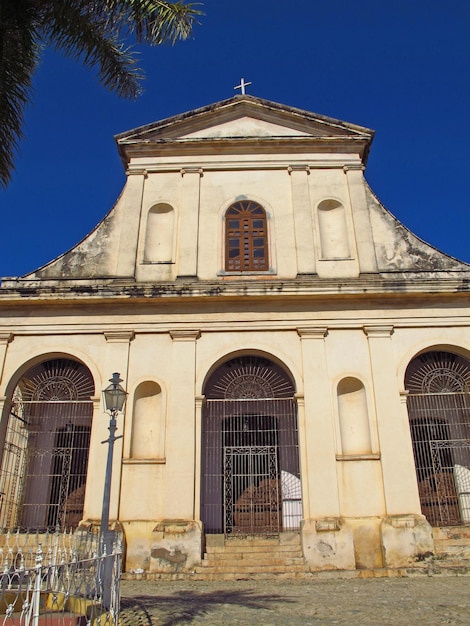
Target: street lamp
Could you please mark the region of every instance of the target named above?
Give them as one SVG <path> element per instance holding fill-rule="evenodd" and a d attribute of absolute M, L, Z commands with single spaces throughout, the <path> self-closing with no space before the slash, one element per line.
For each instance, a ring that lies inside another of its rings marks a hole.
<path fill-rule="evenodd" d="M 127 395 L 126 391 L 122 388 L 120 384 L 122 380 L 119 373 L 113 373 L 112 378 L 108 380 L 111 384 L 103 390 L 103 399 L 106 411 L 110 413 L 110 420 L 108 428 L 110 434 L 108 439 L 101 443 L 108 443 L 107 463 L 106 466 L 101 523 L 100 529 L 101 551 L 101 556 L 105 555 L 103 566 L 102 591 L 103 603 L 105 608 L 109 609 L 111 597 L 112 577 L 112 566 L 113 562 L 111 556 L 114 533 L 109 531 L 109 517 L 112 469 L 114 442 L 123 436 L 114 436 L 117 429 L 116 417 L 118 413 L 123 410 Z"/>

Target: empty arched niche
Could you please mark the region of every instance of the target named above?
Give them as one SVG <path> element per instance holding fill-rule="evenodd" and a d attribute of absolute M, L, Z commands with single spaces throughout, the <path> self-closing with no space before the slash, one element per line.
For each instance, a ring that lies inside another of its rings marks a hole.
<path fill-rule="evenodd" d="M 337 389 L 337 397 L 342 450 L 344 455 L 367 454 L 371 453 L 371 441 L 366 392 L 364 385 L 360 380 L 352 377 L 348 377 L 341 380 Z"/>
<path fill-rule="evenodd" d="M 333 199 L 329 199 L 321 202 L 318 207 L 318 218 L 321 252 L 322 259 L 341 259 L 350 257 L 350 250 L 348 233 L 345 210 L 344 206 L 339 202 Z"/>
<path fill-rule="evenodd" d="M 168 204 L 162 203 L 154 206 L 148 211 L 145 235 L 144 258 L 144 262 L 153 263 L 157 263 L 172 262 L 173 258 L 174 235 L 175 221 L 175 210 Z"/>
<path fill-rule="evenodd" d="M 133 418 L 131 445 L 131 458 L 140 459 L 159 459 L 164 458 L 164 414 L 161 387 L 156 383 L 151 381 L 147 381 L 140 384 L 137 388 L 134 395 Z"/>

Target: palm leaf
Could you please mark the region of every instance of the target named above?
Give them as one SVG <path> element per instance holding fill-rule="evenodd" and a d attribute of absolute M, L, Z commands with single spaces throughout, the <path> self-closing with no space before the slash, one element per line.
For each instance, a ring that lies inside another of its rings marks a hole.
<path fill-rule="evenodd" d="M 39 61 L 40 53 L 40 47 L 36 35 L 38 16 L 29 3 L 23 0 L 11 1 L 2 0 L 0 4 L 0 186 L 5 187 L 11 179 L 11 175 L 14 168 L 14 162 L 23 133 L 24 115 L 26 106 L 31 102 L 32 94 L 32 78 Z"/>

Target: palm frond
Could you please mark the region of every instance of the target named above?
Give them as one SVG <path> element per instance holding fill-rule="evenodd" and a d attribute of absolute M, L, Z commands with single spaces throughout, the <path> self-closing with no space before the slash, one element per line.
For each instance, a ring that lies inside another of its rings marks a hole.
<path fill-rule="evenodd" d="M 131 35 L 139 42 L 145 42 L 154 45 L 169 43 L 173 44 L 179 39 L 186 39 L 190 34 L 198 16 L 202 14 L 197 8 L 198 4 L 186 4 L 180 0 L 171 3 L 166 0 L 0 0 L 0 186 L 5 187 L 10 180 L 19 143 L 23 135 L 24 111 L 31 99 L 32 77 L 39 61 L 42 44 L 56 47 L 72 58 L 96 69 L 101 83 L 106 87 L 121 96 L 135 98 L 140 93 L 143 74 L 137 64 L 137 55 L 126 43 Z"/>
<path fill-rule="evenodd" d="M 86 66 L 97 69 L 99 80 L 107 88 L 124 97 L 136 98 L 141 91 L 140 81 L 143 77 L 143 73 L 138 67 L 136 53 L 122 43 L 118 26 L 113 27 L 109 24 L 108 17 L 93 9 L 94 3 L 80 1 L 63 3 L 63 0 L 57 0 L 50 4 L 50 12 L 44 15 L 44 23 L 43 32 L 47 42 L 75 60 L 83 62 Z M 65 10 L 64 4 L 68 5 Z"/>
<path fill-rule="evenodd" d="M 39 61 L 40 49 L 37 33 L 38 16 L 28 2 L 11 0 L 2 0 L 0 7 L 0 186 L 5 188 L 11 179 L 15 160 L 23 134 L 24 117 L 26 106 L 31 102 L 32 92 L 32 78 Z"/>
<path fill-rule="evenodd" d="M 174 44 L 179 40 L 187 39 L 202 12 L 198 9 L 199 3 L 170 2 L 163 0 L 104 0 L 111 20 L 122 19 L 125 15 L 129 32 L 134 33 L 138 42 L 145 42 L 151 45 L 157 45 L 169 43 Z"/>

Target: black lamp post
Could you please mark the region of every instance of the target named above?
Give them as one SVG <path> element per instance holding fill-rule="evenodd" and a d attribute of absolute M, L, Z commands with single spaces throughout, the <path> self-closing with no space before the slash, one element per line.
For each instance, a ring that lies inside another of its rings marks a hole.
<path fill-rule="evenodd" d="M 111 556 L 114 537 L 114 533 L 109 531 L 109 517 L 112 471 L 114 442 L 123 436 L 114 436 L 117 429 L 116 416 L 123 408 L 126 400 L 127 394 L 120 384 L 122 380 L 119 373 L 113 373 L 110 384 L 103 392 L 103 397 L 105 408 L 110 414 L 110 420 L 108 429 L 110 434 L 108 439 L 101 443 L 108 443 L 108 449 L 104 488 L 103 501 L 100 530 L 101 540 L 101 556 L 108 555 L 103 564 L 102 591 L 103 603 L 105 608 L 109 609 L 111 597 L 112 577 L 112 566 L 113 562 Z"/>

